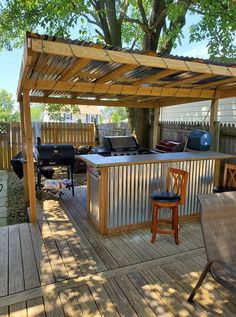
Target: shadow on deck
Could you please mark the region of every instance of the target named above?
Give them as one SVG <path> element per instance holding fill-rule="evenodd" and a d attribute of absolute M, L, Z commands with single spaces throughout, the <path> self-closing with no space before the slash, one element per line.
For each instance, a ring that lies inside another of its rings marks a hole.
<path fill-rule="evenodd" d="M 38 224 L 23 224 L 0 228 L 0 316 L 126 316 L 130 317 L 139 316 L 236 316 L 236 298 L 231 295 L 209 277 L 200 290 L 196 297 L 194 304 L 189 304 L 186 300 L 206 262 L 200 225 L 196 222 L 182 224 L 180 228 L 180 245 L 176 247 L 173 237 L 168 235 L 159 236 L 154 244 L 150 244 L 150 229 L 143 229 L 108 237 L 101 236 L 88 222 L 85 208 L 86 204 L 86 187 L 78 187 L 74 198 L 67 190 L 61 201 L 53 200 L 45 200 L 42 206 L 38 206 L 39 214 Z"/>

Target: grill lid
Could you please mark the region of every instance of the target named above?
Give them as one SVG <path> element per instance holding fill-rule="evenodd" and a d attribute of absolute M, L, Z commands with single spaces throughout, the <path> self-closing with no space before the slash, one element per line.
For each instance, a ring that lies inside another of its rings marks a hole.
<path fill-rule="evenodd" d="M 39 145 L 38 143 L 35 147 L 35 158 L 43 164 L 57 164 L 66 163 L 70 164 L 74 159 L 75 155 L 75 153 L 73 145 L 69 144 L 45 144 Z"/>
<path fill-rule="evenodd" d="M 103 147 L 108 151 L 134 151 L 138 149 L 139 147 L 139 146 L 136 140 L 133 136 L 104 136 L 103 139 Z"/>

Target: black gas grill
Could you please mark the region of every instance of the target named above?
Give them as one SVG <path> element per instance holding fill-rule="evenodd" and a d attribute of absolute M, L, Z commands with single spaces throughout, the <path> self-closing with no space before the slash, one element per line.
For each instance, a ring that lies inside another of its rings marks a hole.
<path fill-rule="evenodd" d="M 50 174 L 50 167 L 57 166 L 66 166 L 67 168 L 68 179 L 71 179 L 72 187 L 72 194 L 74 195 L 73 172 L 73 168 L 75 157 L 75 151 L 73 145 L 67 144 L 37 144 L 35 147 L 34 154 L 36 162 L 37 168 L 37 182 L 36 187 L 39 192 L 41 191 L 41 175 L 44 175 L 46 169 Z M 42 195 L 37 195 L 40 196 Z"/>
<path fill-rule="evenodd" d="M 103 139 L 103 146 L 94 149 L 94 152 L 101 155 L 106 156 L 111 156 L 130 155 L 149 154 L 154 153 L 149 150 L 150 149 L 143 148 L 139 146 L 135 137 L 131 136 L 104 136 Z"/>

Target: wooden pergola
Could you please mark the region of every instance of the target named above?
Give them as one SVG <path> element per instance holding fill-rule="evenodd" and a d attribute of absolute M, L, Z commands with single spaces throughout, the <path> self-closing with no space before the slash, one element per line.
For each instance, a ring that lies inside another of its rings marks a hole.
<path fill-rule="evenodd" d="M 213 62 L 188 58 L 162 57 L 153 52 L 136 52 L 116 50 L 94 44 L 68 40 L 28 33 L 27 36 L 18 86 L 17 94 L 20 105 L 23 149 L 27 163 L 24 166 L 25 196 L 30 208 L 30 221 L 35 223 L 37 218 L 36 207 L 34 172 L 33 145 L 30 109 L 30 103 L 46 103 L 113 106 L 151 108 L 155 108 L 155 124 L 154 137 L 157 138 L 159 116 L 161 107 L 205 100 L 212 100 L 210 127 L 212 133 L 214 133 L 214 123 L 217 119 L 217 113 L 218 99 L 236 96 L 236 64 L 217 64 Z"/>

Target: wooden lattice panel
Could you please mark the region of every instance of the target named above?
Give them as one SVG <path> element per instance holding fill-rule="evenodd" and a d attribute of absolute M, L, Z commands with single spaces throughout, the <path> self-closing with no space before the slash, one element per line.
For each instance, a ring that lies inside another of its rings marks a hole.
<path fill-rule="evenodd" d="M 5 135 L 9 133 L 9 129 L 10 125 L 9 123 L 0 123 L 0 135 Z"/>

